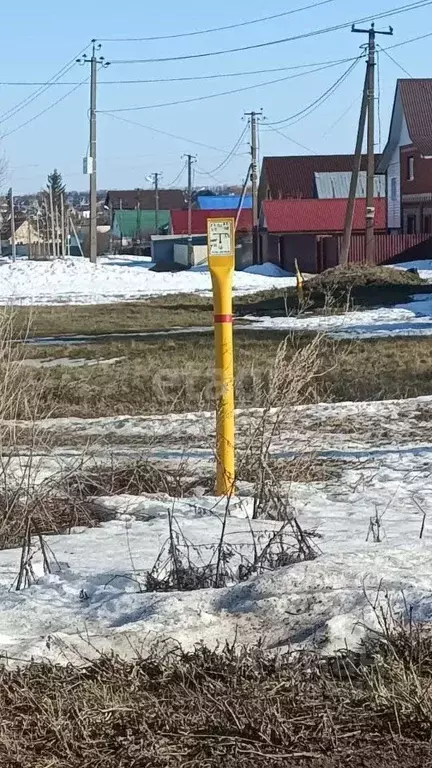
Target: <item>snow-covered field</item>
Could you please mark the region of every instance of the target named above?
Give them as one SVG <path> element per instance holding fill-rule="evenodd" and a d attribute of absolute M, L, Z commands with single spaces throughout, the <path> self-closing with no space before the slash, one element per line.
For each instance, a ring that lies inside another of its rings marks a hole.
<path fill-rule="evenodd" d="M 339 475 L 324 482 L 286 482 L 285 491 L 302 527 L 319 535 L 315 541 L 321 552 L 317 559 L 261 575 L 247 582 L 220 589 L 177 593 L 145 593 L 141 586 L 168 534 L 168 513 L 174 509 L 177 524 L 193 549 L 204 557 L 220 538 L 224 503 L 200 493 L 185 499 L 121 496 L 98 499 L 114 518 L 97 529 L 80 529 L 69 535 L 49 537 L 47 541 L 58 562 L 52 575 L 44 575 L 38 553 L 33 565 L 39 582 L 18 593 L 13 588 L 20 557 L 19 550 L 0 551 L 0 651 L 14 659 L 44 658 L 77 661 L 94 656 L 101 650 L 114 650 L 128 657 L 156 640 L 171 638 L 189 648 L 202 641 L 212 646 L 225 640 L 252 643 L 262 640 L 268 648 L 317 645 L 325 651 L 356 645 L 368 628 L 377 622 L 372 606 L 376 599 L 390 600 L 397 611 L 411 605 L 416 619 L 432 620 L 432 441 L 430 436 L 432 397 L 413 400 L 365 403 L 327 404 L 294 408 L 279 431 L 272 451 L 279 456 L 301 455 L 342 462 Z M 50 420 L 44 423 L 46 431 L 61 436 L 62 443 L 45 460 L 41 450 L 40 471 L 69 466 L 79 453 L 78 440 L 100 460 L 111 451 L 117 456 L 134 455 L 141 441 L 153 456 L 175 463 L 189 455 L 192 470 L 213 461 L 214 414 L 200 413 L 174 416 L 97 419 Z M 270 520 L 249 521 L 253 505 L 248 484 L 240 483 L 227 525 L 227 541 L 246 553 L 251 551 L 252 532 L 259 538 L 270 535 L 280 525 Z M 243 411 L 237 417 L 239 444 L 245 443 L 260 412 Z M 379 526 L 371 533 L 371 519 L 379 520 Z"/>
<path fill-rule="evenodd" d="M 389 307 L 360 311 L 354 311 L 343 314 L 321 315 L 311 315 L 279 317 L 245 317 L 253 323 L 254 328 L 260 330 L 273 330 L 290 332 L 297 331 L 307 331 L 327 333 L 336 338 L 373 338 L 391 336 L 428 336 L 432 334 L 432 294 L 417 294 L 409 303 Z"/>
<path fill-rule="evenodd" d="M 95 266 L 87 260 L 74 258 L 45 262 L 19 260 L 14 263 L 4 259 L 0 266 L 0 305 L 10 304 L 33 305 L 96 304 L 134 300 L 151 296 L 178 293 L 197 293 L 204 295 L 211 295 L 211 280 L 208 270 L 191 271 L 172 273 L 159 273 L 150 271 L 151 262 L 141 258 L 127 257 L 104 257 Z M 295 278 L 288 276 L 236 272 L 234 278 L 234 294 L 241 295 L 278 287 L 295 285 Z"/>

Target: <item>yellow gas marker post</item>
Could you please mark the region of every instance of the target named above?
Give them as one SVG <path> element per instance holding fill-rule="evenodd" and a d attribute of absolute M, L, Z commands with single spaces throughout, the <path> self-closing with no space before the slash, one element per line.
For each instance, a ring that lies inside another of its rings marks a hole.
<path fill-rule="evenodd" d="M 233 350 L 232 282 L 235 260 L 235 218 L 209 218 L 207 226 L 208 258 L 213 290 L 216 379 L 216 409 L 217 419 L 216 430 L 217 470 L 216 493 L 220 495 L 229 495 L 233 492 L 235 475 L 234 367 Z"/>

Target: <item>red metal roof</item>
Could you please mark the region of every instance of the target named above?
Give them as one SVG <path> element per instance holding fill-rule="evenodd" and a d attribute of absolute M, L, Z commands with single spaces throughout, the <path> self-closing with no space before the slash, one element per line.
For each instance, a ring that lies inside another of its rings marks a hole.
<path fill-rule="evenodd" d="M 261 178 L 266 180 L 272 201 L 281 198 L 315 198 L 315 173 L 330 172 L 348 172 L 353 170 L 354 155 L 321 155 L 306 156 L 279 156 L 263 158 L 263 172 Z M 366 170 L 368 160 L 364 154 L 361 164 L 361 170 Z M 260 184 L 260 194 L 262 198 L 267 197 L 267 191 Z M 375 161 L 377 165 L 381 157 L 377 155 Z"/>
<path fill-rule="evenodd" d="M 236 218 L 237 210 L 206 210 L 194 209 L 192 212 L 192 234 L 207 234 L 207 222 L 208 218 Z M 172 233 L 179 235 L 188 234 L 188 211 L 184 210 L 171 210 Z M 248 231 L 252 230 L 252 210 L 241 210 L 237 230 Z"/>
<path fill-rule="evenodd" d="M 413 143 L 423 156 L 432 156 L 432 79 L 425 79 L 403 79 L 399 80 L 399 84 L 404 112 L 407 123 L 409 135 Z"/>
<path fill-rule="evenodd" d="M 306 200 L 286 200 L 264 201 L 263 207 L 266 229 L 272 233 L 309 233 L 314 234 L 343 233 L 347 203 L 347 199 L 308 199 Z M 366 208 L 366 199 L 356 199 L 353 231 L 361 231 L 365 230 Z M 376 230 L 386 230 L 386 200 L 378 197 L 375 201 L 376 215 Z"/>

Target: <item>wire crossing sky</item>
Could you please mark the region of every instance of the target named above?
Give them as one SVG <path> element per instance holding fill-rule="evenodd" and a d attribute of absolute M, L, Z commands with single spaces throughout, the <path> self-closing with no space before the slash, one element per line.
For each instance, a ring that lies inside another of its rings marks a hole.
<path fill-rule="evenodd" d="M 47 0 L 37 6 L 29 0 L 3 8 L 3 24 L 9 33 L 3 36 L 0 59 L 0 153 L 5 156 L 8 168 L 2 191 L 12 185 L 18 194 L 39 189 L 54 166 L 60 169 L 69 189 L 87 189 L 88 179 L 82 175 L 82 159 L 88 147 L 88 82 L 75 61 L 88 47 L 91 37 L 104 41 L 101 52 L 112 65 L 99 73 L 98 107 L 98 187 L 147 187 L 146 177 L 155 170 L 163 171 L 162 184 L 182 177 L 183 153 L 197 153 L 201 185 L 242 181 L 249 165 L 247 131 L 241 138 L 243 112 L 263 108 L 267 120 L 261 124 L 260 154 L 349 153 L 353 151 L 364 71 L 358 37 L 350 33 L 351 20 L 376 20 L 377 29 L 394 26 L 394 38 L 382 47 L 392 55 L 380 57 L 380 105 L 382 140 L 386 141 L 396 79 L 408 73 L 415 77 L 432 77 L 429 52 L 432 33 L 432 0 L 366 0 L 350 10 L 345 0 L 268 0 L 264 7 L 258 0 L 221 0 L 215 9 L 197 0 L 185 0 L 181 7 L 173 0 L 167 0 L 162 8 L 131 0 L 121 13 L 117 2 L 105 0 L 103 15 L 87 1 L 76 0 L 73 9 Z"/>

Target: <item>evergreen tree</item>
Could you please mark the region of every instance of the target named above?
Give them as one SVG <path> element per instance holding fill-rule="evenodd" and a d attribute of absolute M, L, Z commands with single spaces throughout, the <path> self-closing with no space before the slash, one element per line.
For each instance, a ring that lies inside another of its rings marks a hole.
<path fill-rule="evenodd" d="M 54 169 L 52 173 L 48 175 L 47 189 L 49 194 L 50 188 L 52 191 L 54 209 L 60 210 L 61 204 L 61 198 L 65 191 L 65 185 L 63 182 L 61 173 L 59 173 L 57 169 Z"/>
<path fill-rule="evenodd" d="M 46 232 L 50 251 L 54 257 L 58 257 L 65 252 L 65 234 L 62 230 L 62 222 L 61 218 L 62 198 L 65 204 L 64 198 L 65 194 L 65 186 L 63 182 L 62 177 L 58 170 L 54 169 L 52 173 L 48 175 L 47 184 L 46 186 L 47 190 L 44 194 L 45 202 L 41 224 L 42 223 Z M 52 203 L 53 207 L 51 212 L 50 192 L 52 192 Z"/>

